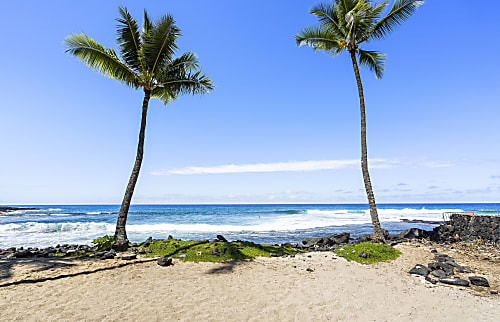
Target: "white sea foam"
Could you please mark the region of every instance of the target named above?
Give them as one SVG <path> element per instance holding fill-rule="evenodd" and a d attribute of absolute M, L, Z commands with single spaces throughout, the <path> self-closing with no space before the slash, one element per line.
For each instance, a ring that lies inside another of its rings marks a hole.
<path fill-rule="evenodd" d="M 101 212 L 97 211 L 95 212 L 89 212 L 85 213 L 88 215 L 92 215 L 107 214 L 113 214 L 113 212 Z"/>
<path fill-rule="evenodd" d="M 348 210 L 344 209 L 333 210 L 310 209 L 306 211 L 295 213 L 284 213 L 276 216 L 257 218 L 247 218 L 239 224 L 228 224 L 222 225 L 203 223 L 172 223 L 165 217 L 165 222 L 154 224 L 149 223 L 141 224 L 134 223 L 127 225 L 127 231 L 136 236 L 168 234 L 172 233 L 189 234 L 218 232 L 255 234 L 273 232 L 288 232 L 333 226 L 342 226 L 356 224 L 370 224 L 369 210 Z M 0 248 L 6 246 L 46 246 L 64 242 L 69 243 L 88 243 L 95 237 L 114 233 L 115 224 L 100 222 L 73 222 L 57 223 L 27 222 L 25 223 L 12 223 L 0 225 Z M 460 212 L 462 209 L 408 209 L 378 209 L 379 217 L 382 222 L 397 222 L 405 220 L 441 221 L 444 212 Z M 71 214 L 51 214 L 61 216 L 66 216 Z"/>

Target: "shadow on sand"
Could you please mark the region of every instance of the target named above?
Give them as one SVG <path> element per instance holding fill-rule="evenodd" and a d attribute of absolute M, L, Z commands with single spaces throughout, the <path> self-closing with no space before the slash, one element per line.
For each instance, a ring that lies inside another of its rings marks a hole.
<path fill-rule="evenodd" d="M 31 265 L 35 266 L 32 270 L 32 272 L 40 272 L 56 268 L 65 268 L 74 266 L 84 261 L 96 261 L 95 259 L 79 258 L 67 258 L 63 259 L 59 258 L 39 258 L 37 259 L 20 259 L 0 260 L 0 281 L 7 279 L 12 277 L 12 269 L 17 265 Z M 29 284 L 34 284 L 42 282 L 56 280 L 83 275 L 88 275 L 99 272 L 111 270 L 131 265 L 154 261 L 157 259 L 152 258 L 147 259 L 118 263 L 112 266 L 104 267 L 67 274 L 60 274 L 60 275 L 34 279 L 24 279 L 0 284 L 0 288 L 16 285 Z"/>

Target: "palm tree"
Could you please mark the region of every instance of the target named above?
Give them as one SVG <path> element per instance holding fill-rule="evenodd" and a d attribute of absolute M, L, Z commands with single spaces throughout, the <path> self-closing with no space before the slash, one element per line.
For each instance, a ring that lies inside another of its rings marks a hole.
<path fill-rule="evenodd" d="M 345 51 L 350 55 L 357 84 L 360 103 L 361 121 L 361 163 L 363 178 L 369 206 L 374 236 L 385 240 L 387 232 L 381 228 L 368 168 L 367 146 L 366 139 L 366 121 L 363 88 L 359 71 L 358 63 L 367 66 L 380 79 L 383 75 L 385 64 L 385 55 L 379 52 L 361 49 L 359 45 L 374 40 L 384 38 L 397 26 L 401 24 L 411 16 L 423 2 L 414 0 L 395 0 L 393 5 L 386 15 L 382 17 L 383 10 L 388 5 L 387 1 L 376 3 L 370 0 L 337 0 L 330 3 L 317 5 L 312 8 L 310 13 L 318 17 L 320 24 L 305 28 L 295 36 L 298 46 L 306 45 L 312 47 L 315 51 L 322 50 L 334 56 Z"/>
<path fill-rule="evenodd" d="M 117 40 L 120 50 L 121 59 L 112 48 L 106 48 L 96 41 L 83 33 L 70 35 L 65 38 L 66 52 L 78 58 L 91 68 L 100 72 L 106 76 L 117 80 L 135 89 L 142 89 L 144 93 L 142 108 L 142 114 L 137 151 L 135 162 L 123 199 L 117 220 L 115 235 L 115 249 L 124 251 L 128 246 L 128 240 L 125 227 L 130 204 L 142 164 L 148 105 L 151 97 L 156 97 L 166 104 L 176 99 L 180 94 L 201 94 L 206 93 L 214 87 L 209 78 L 200 72 L 197 57 L 193 52 L 187 52 L 177 57 L 173 57 L 178 48 L 175 42 L 182 36 L 171 15 L 165 15 L 155 22 L 151 21 L 146 11 L 144 11 L 144 22 L 140 32 L 137 22 L 129 13 L 126 8 L 119 7 L 120 18 L 117 19 Z"/>

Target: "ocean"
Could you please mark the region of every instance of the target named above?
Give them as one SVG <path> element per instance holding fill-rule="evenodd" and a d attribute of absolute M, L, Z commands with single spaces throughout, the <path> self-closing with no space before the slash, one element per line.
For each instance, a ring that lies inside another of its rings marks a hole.
<path fill-rule="evenodd" d="M 150 236 L 157 238 L 166 238 L 170 235 L 183 239 L 213 239 L 217 234 L 221 234 L 229 240 L 246 240 L 261 243 L 277 244 L 287 242 L 298 242 L 307 237 L 317 237 L 347 231 L 353 236 L 371 233 L 371 228 L 368 206 L 360 204 L 306 204 L 294 205 L 288 204 L 278 205 L 261 204 L 257 205 L 131 205 L 127 223 L 127 231 L 130 242 L 141 242 Z M 58 244 L 90 244 L 95 237 L 113 234 L 119 205 L 26 205 L 43 209 L 10 212 L 0 214 L 0 248 L 13 247 L 39 247 L 54 246 Z M 378 204 L 379 216 L 383 227 L 391 233 L 398 233 L 412 227 L 430 230 L 435 227 L 436 223 L 405 222 L 409 220 L 441 222 L 451 212 L 475 211 L 477 213 L 500 214 L 500 203 L 475 204 Z"/>

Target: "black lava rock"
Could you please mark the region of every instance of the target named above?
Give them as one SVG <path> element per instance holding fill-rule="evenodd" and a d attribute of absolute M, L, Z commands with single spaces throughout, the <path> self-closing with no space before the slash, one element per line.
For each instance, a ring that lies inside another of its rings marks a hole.
<path fill-rule="evenodd" d="M 220 256 L 220 253 L 218 248 L 216 247 L 215 247 L 211 249 L 211 255 Z"/>
<path fill-rule="evenodd" d="M 438 269 L 439 270 L 435 270 L 431 272 L 432 275 L 438 278 L 444 278 L 448 275 L 442 270 Z"/>
<path fill-rule="evenodd" d="M 100 259 L 103 260 L 109 259 L 113 259 L 115 256 L 115 254 L 111 252 L 105 252 L 101 257 Z"/>
<path fill-rule="evenodd" d="M 169 258 L 165 256 L 163 257 L 158 258 L 157 263 L 160 266 L 165 266 L 165 267 L 173 265 L 172 260 L 172 258 Z"/>
<path fill-rule="evenodd" d="M 425 280 L 433 284 L 437 284 L 438 280 L 434 279 L 429 276 L 427 276 L 426 275 Z"/>
<path fill-rule="evenodd" d="M 436 262 L 438 263 L 429 263 L 429 265 L 428 266 L 431 271 L 438 270 L 442 270 L 449 276 L 454 275 L 454 267 L 446 263 Z"/>
<path fill-rule="evenodd" d="M 457 278 L 440 278 L 439 280 L 441 283 L 458 286 L 464 286 L 468 287 L 470 286 L 468 281 L 463 279 Z"/>
<path fill-rule="evenodd" d="M 423 265 L 418 264 L 408 272 L 411 274 L 419 275 L 423 276 L 427 276 L 430 272 L 429 268 Z"/>
<path fill-rule="evenodd" d="M 226 238 L 223 237 L 225 236 L 219 235 L 216 236 L 219 241 L 222 242 L 228 242 Z"/>
<path fill-rule="evenodd" d="M 358 256 L 362 258 L 366 258 L 365 259 L 369 256 L 364 252 L 360 252 L 360 254 Z"/>
<path fill-rule="evenodd" d="M 350 233 L 346 232 L 343 233 L 331 235 L 327 237 L 311 238 L 305 238 L 302 242 L 305 247 L 312 247 L 316 246 L 320 247 L 325 246 L 332 246 L 341 244 L 345 244 L 349 242 Z"/>
<path fill-rule="evenodd" d="M 403 232 L 399 235 L 401 238 L 412 239 L 417 239 L 428 238 L 430 234 L 430 232 L 417 228 L 411 228 Z"/>
<path fill-rule="evenodd" d="M 129 254 L 125 255 L 122 255 L 121 258 L 123 260 L 129 260 L 136 259 L 137 256 L 134 254 Z"/>
<path fill-rule="evenodd" d="M 149 247 L 153 240 L 153 239 L 150 235 L 150 237 L 146 239 L 146 240 L 143 244 L 142 246 L 145 247 Z"/>
<path fill-rule="evenodd" d="M 469 279 L 471 283 L 472 284 L 478 286 L 488 287 L 490 286 L 488 281 L 486 278 L 478 276 L 470 276 Z"/>

